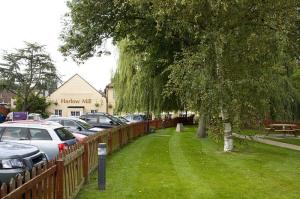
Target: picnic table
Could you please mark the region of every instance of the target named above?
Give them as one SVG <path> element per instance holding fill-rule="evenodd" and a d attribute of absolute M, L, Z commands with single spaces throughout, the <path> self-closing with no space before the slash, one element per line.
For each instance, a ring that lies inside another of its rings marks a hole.
<path fill-rule="evenodd" d="M 291 124 L 277 123 L 273 123 L 275 124 L 270 124 L 269 127 L 265 128 L 267 130 L 267 134 L 272 133 L 270 132 L 275 133 L 283 133 L 284 135 L 289 134 L 294 134 L 296 137 L 296 131 L 299 129 L 296 129 L 297 125 L 295 124 Z"/>

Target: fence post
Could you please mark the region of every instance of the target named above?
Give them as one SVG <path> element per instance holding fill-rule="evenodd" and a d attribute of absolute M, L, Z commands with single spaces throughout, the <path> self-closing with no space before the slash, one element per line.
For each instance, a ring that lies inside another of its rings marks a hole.
<path fill-rule="evenodd" d="M 87 183 L 89 180 L 89 146 L 87 142 L 85 140 L 84 144 L 84 148 L 83 161 L 83 175 L 85 179 L 85 183 Z"/>
<path fill-rule="evenodd" d="M 57 196 L 56 199 L 63 199 L 64 197 L 64 178 L 63 180 L 64 174 L 64 162 L 62 158 L 62 153 L 59 154 L 59 158 L 56 162 L 57 167 L 56 174 L 56 192 Z"/>
<path fill-rule="evenodd" d="M 119 150 L 121 148 L 123 144 L 122 137 L 123 130 L 121 127 L 118 132 L 119 134 Z"/>
<path fill-rule="evenodd" d="M 132 141 L 133 133 L 133 126 L 131 125 L 127 128 L 129 129 L 128 133 L 129 137 L 128 135 L 128 140 L 129 142 Z"/>
<path fill-rule="evenodd" d="M 113 145 L 113 140 L 111 139 L 113 139 L 112 135 L 112 131 L 110 129 L 108 136 L 108 143 L 109 153 L 112 153 L 113 152 L 113 148 L 112 143 Z"/>

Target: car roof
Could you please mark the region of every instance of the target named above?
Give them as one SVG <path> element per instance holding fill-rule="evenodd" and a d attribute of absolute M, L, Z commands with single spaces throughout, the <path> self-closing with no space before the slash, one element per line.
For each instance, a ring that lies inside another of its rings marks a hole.
<path fill-rule="evenodd" d="M 94 115 L 110 115 L 108 113 L 102 112 L 98 112 L 94 113 L 87 113 L 83 115 L 89 115 L 87 116 Z"/>
<path fill-rule="evenodd" d="M 63 117 L 57 116 L 59 117 L 50 117 L 46 119 L 47 121 L 52 120 L 66 119 L 72 119 L 74 118 Z"/>
<path fill-rule="evenodd" d="M 65 120 L 69 120 L 78 121 L 86 123 L 84 120 L 74 117 L 54 117 L 50 118 L 47 118 L 46 121 L 50 121 Z"/>
<path fill-rule="evenodd" d="M 0 123 L 0 127 L 17 127 L 34 128 L 51 129 L 56 128 L 63 127 L 63 126 L 55 122 L 43 120 L 35 121 L 37 120 L 21 120 L 17 121 L 11 121 L 5 122 L 1 124 Z"/>
<path fill-rule="evenodd" d="M 41 116 L 41 114 L 37 113 L 30 113 L 27 115 L 37 115 Z"/>

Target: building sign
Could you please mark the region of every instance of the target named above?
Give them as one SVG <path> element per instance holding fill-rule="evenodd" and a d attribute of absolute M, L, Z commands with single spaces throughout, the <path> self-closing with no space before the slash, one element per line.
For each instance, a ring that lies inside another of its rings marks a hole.
<path fill-rule="evenodd" d="M 13 118 L 12 119 L 13 121 L 18 120 L 27 120 L 28 116 L 28 112 L 13 112 Z"/>
<path fill-rule="evenodd" d="M 80 99 L 82 100 L 78 99 L 61 99 L 61 103 L 64 104 L 62 103 L 69 104 L 79 104 L 81 103 L 88 104 L 92 103 L 92 100 L 90 99 Z"/>

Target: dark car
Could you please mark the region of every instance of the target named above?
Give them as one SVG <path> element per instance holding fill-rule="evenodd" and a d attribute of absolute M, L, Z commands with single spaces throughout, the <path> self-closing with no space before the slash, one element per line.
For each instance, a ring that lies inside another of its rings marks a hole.
<path fill-rule="evenodd" d="M 147 120 L 147 116 L 146 115 L 138 114 L 131 114 L 133 115 L 128 115 L 124 117 L 126 119 L 131 122 L 138 122 L 145 121 Z"/>
<path fill-rule="evenodd" d="M 46 120 L 56 122 L 68 128 L 68 130 L 72 132 L 73 133 L 77 133 L 88 136 L 91 135 L 95 134 L 105 129 L 101 128 L 94 127 L 86 122 L 82 120 L 77 118 L 59 117 L 55 117 L 53 118 L 49 118 Z"/>
<path fill-rule="evenodd" d="M 123 122 L 127 124 L 134 123 L 130 121 L 125 118 L 126 117 L 120 116 L 115 116 Z"/>
<path fill-rule="evenodd" d="M 30 170 L 35 166 L 46 163 L 47 161 L 46 155 L 44 153 L 40 152 L 38 148 L 34 146 L 25 144 L 9 142 L 0 142 L 0 184 L 3 183 L 9 183 L 10 179 L 17 176 L 19 174 L 23 174 L 26 170 Z"/>
<path fill-rule="evenodd" d="M 91 125 L 95 127 L 106 128 L 110 128 L 121 125 L 124 125 L 124 122 L 123 122 L 119 119 L 115 117 L 105 113 L 100 113 L 100 112 L 98 113 L 91 113 L 80 116 L 80 119 L 84 120 Z"/>

